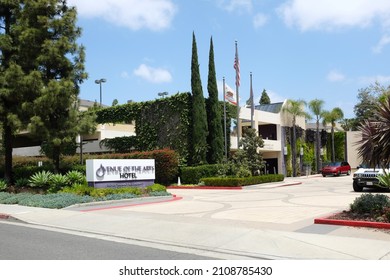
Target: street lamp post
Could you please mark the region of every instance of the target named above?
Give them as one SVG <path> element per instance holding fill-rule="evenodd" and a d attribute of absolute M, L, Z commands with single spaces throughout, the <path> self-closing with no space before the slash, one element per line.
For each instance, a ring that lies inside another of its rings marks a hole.
<path fill-rule="evenodd" d="M 80 150 L 80 163 L 82 166 L 83 162 L 83 142 L 82 135 L 80 134 L 78 134 L 76 138 L 76 143 L 79 144 Z"/>
<path fill-rule="evenodd" d="M 107 80 L 103 78 L 102 78 L 98 80 L 95 80 L 95 83 L 98 84 L 99 84 L 100 88 L 100 106 L 102 106 L 102 83 L 105 83 Z"/>

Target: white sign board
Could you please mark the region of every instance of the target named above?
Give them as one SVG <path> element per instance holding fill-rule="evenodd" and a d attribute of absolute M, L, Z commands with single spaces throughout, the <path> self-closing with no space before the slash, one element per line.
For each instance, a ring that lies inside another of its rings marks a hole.
<path fill-rule="evenodd" d="M 97 188 L 116 188 L 130 186 L 134 186 L 145 187 L 154 184 L 155 174 L 155 159 L 94 159 L 92 160 L 86 160 L 86 172 L 88 184 Z"/>

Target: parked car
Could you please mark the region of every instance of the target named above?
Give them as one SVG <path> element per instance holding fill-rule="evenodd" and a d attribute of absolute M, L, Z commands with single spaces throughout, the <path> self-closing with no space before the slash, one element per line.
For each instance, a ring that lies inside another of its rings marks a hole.
<path fill-rule="evenodd" d="M 351 173 L 351 167 L 348 162 L 342 161 L 340 162 L 332 162 L 326 165 L 322 168 L 322 173 L 323 177 L 327 176 L 328 175 L 338 176 L 342 174 L 350 175 Z"/>

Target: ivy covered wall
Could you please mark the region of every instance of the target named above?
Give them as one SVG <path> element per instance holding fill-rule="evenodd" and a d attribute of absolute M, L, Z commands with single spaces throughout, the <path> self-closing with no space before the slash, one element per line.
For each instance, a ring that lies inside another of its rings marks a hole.
<path fill-rule="evenodd" d="M 179 93 L 168 98 L 163 98 L 152 101 L 125 104 L 102 109 L 97 112 L 97 123 L 128 123 L 135 121 L 136 126 L 135 130 L 137 137 L 137 145 L 136 150 L 145 151 L 156 149 L 169 148 L 174 150 L 179 154 L 181 163 L 186 163 L 189 156 L 190 146 L 190 138 L 191 110 L 192 102 L 190 93 Z M 129 138 L 132 144 L 135 142 Z"/>

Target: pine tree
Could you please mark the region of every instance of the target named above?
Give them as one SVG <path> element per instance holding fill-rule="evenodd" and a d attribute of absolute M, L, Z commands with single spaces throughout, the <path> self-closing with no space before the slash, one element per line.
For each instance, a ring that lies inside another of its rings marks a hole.
<path fill-rule="evenodd" d="M 209 62 L 208 85 L 208 92 L 209 94 L 207 110 L 208 127 L 209 131 L 208 138 L 208 163 L 218 163 L 222 161 L 223 157 L 224 144 L 224 140 L 222 122 L 222 113 L 220 109 L 220 105 L 218 99 L 218 91 L 216 75 L 214 59 L 214 54 L 213 41 L 211 37 L 210 43 Z"/>
<path fill-rule="evenodd" d="M 271 102 L 271 101 L 265 89 L 263 89 L 263 91 L 261 95 L 260 102 L 259 100 L 260 105 L 266 104 L 270 104 Z"/>
<path fill-rule="evenodd" d="M 10 153 L 11 157 L 6 157 L 6 167 L 11 163 L 12 172 L 12 147 L 6 144 L 12 138 L 19 129 L 27 126 L 30 132 L 38 139 L 44 141 L 46 147 L 51 146 L 51 157 L 58 171 L 60 157 L 63 147 L 74 141 L 78 132 L 77 119 L 77 104 L 79 89 L 79 85 L 86 77 L 84 70 L 84 48 L 76 43 L 81 34 L 81 30 L 76 25 L 76 8 L 66 6 L 66 1 L 58 0 L 33 0 L 29 1 L 16 0 L 12 1 L 2 1 L 2 6 L 0 10 L 1 22 L 10 27 L 2 35 L 1 46 L 2 59 L 1 64 L 2 78 L 0 82 L 1 108 L 1 120 L 4 131 L 9 130 L 11 131 L 3 134 L 3 138 L 6 154 Z M 12 42 L 12 50 L 5 42 Z M 7 173 L 7 179 L 12 178 Z M 6 121 L 12 118 L 12 122 Z"/>
<path fill-rule="evenodd" d="M 197 48 L 195 33 L 193 33 L 192 51 L 191 74 L 191 84 L 193 104 L 192 111 L 193 124 L 192 129 L 192 144 L 193 148 L 192 155 L 192 163 L 196 165 L 197 164 L 202 164 L 207 163 L 206 154 L 207 156 L 207 138 L 208 132 L 207 121 L 207 117 L 201 81 L 198 61 Z"/>
<path fill-rule="evenodd" d="M 2 137 L 5 160 L 4 178 L 8 183 L 12 183 L 12 144 L 15 133 L 22 128 L 27 116 L 27 110 L 23 110 L 28 98 L 34 97 L 36 91 L 36 87 L 40 87 L 39 82 L 39 75 L 35 71 L 28 74 L 24 73 L 23 69 L 15 62 L 15 58 L 19 55 L 15 32 L 18 22 L 17 22 L 21 8 L 19 0 L 12 1 L 0 1 L 0 122 L 2 129 Z"/>

